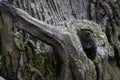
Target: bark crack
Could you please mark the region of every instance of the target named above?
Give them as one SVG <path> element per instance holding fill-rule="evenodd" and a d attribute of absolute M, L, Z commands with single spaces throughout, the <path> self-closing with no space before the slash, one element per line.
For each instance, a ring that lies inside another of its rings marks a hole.
<path fill-rule="evenodd" d="M 82 45 L 83 49 L 86 54 L 86 55 L 89 59 L 94 60 L 96 57 L 96 48 L 97 50 L 95 39 L 91 31 L 87 29 L 83 29 L 80 31 L 78 31 L 78 34 Z"/>

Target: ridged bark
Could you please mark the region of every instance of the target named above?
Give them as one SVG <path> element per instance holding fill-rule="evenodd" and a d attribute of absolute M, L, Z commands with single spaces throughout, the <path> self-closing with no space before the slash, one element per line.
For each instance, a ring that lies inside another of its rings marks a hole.
<path fill-rule="evenodd" d="M 119 1 L 109 0 L 103 0 L 105 1 L 99 0 L 12 0 L 8 0 L 9 4 L 1 0 L 0 5 L 1 15 L 0 22 L 1 20 L 0 27 L 0 42 L 1 52 L 0 50 L 1 57 L 1 61 L 0 72 L 1 76 L 2 76 L 8 80 L 14 80 L 18 79 L 23 80 L 62 80 L 108 80 L 110 79 L 115 80 L 119 80 L 119 66 L 120 60 L 119 43 L 120 39 L 119 32 Z M 45 42 L 46 44 L 42 43 L 41 41 Z M 2 12 L 6 12 L 6 15 Z M 89 20 L 83 20 L 87 18 Z M 95 22 L 87 21 L 91 20 Z M 27 31 L 30 34 L 26 34 Z M 26 31 L 24 32 L 20 30 Z M 45 44 L 51 45 L 49 46 Z M 28 35 L 31 34 L 32 36 Z M 107 40 L 108 37 L 108 42 Z"/>

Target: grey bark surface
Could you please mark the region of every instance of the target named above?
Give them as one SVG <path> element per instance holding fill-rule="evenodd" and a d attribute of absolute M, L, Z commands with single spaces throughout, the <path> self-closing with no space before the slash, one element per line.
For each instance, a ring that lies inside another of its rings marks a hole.
<path fill-rule="evenodd" d="M 0 49 L 1 47 L 0 56 L 0 76 L 1 76 L 8 80 L 17 80 L 15 79 L 24 80 L 119 80 L 120 54 L 119 50 L 120 46 L 119 42 L 120 40 L 119 25 L 119 7 L 120 3 L 119 0 L 103 0 L 105 1 L 99 0 L 23 0 L 8 0 L 8 2 L 1 0 L 0 3 L 1 18 L 0 19 Z M 30 34 L 26 34 L 26 32 L 29 33 Z"/>

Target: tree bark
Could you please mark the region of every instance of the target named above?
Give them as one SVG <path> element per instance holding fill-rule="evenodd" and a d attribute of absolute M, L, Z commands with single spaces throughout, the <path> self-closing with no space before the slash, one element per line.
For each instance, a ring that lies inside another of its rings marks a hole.
<path fill-rule="evenodd" d="M 23 41 L 27 43 L 28 45 L 27 47 L 23 46 L 20 46 L 17 42 L 18 41 L 19 42 L 20 40 L 13 37 L 11 41 L 15 41 L 12 45 L 12 49 L 15 47 L 16 52 L 12 54 L 9 50 L 5 50 L 6 48 L 7 46 L 2 45 L 3 44 L 3 40 L 7 40 L 5 38 L 0 41 L 2 48 L 1 54 L 9 54 L 10 56 L 8 59 L 12 59 L 10 60 L 10 64 L 18 64 L 17 66 L 13 65 L 10 67 L 14 69 L 15 70 L 9 71 L 8 64 L 9 63 L 5 63 L 5 68 L 1 71 L 3 78 L 4 76 L 7 80 L 8 79 L 13 75 L 8 76 L 12 71 L 15 80 L 17 79 L 24 80 L 22 79 L 28 80 L 28 78 L 32 80 L 33 79 L 62 80 L 106 80 L 108 75 L 107 74 L 108 55 L 111 55 L 112 51 L 110 51 L 109 43 L 113 39 L 109 39 L 110 31 L 107 32 L 107 30 L 111 30 L 110 27 L 106 27 L 107 23 L 103 22 L 103 23 L 98 20 L 101 20 L 106 14 L 110 17 L 106 17 L 112 19 L 113 15 L 111 11 L 110 7 L 107 3 L 107 1 L 94 1 L 80 0 L 76 1 L 68 0 L 63 0 L 58 1 L 54 0 L 47 1 L 41 1 L 43 0 L 32 2 L 28 0 L 22 2 L 25 4 L 23 6 L 19 5 L 19 7 L 24 9 L 25 11 L 27 7 L 27 5 L 30 12 L 26 12 L 13 6 L 7 2 L 3 0 L 1 0 L 0 3 L 0 10 L 2 13 L 6 13 L 12 20 L 15 25 L 20 29 L 30 34 L 40 40 L 51 46 L 54 50 L 55 62 L 53 59 L 54 63 L 52 66 L 56 68 L 49 68 L 52 69 L 56 69 L 54 71 L 45 68 L 47 71 L 46 70 L 44 74 L 40 69 L 42 69 L 42 68 L 36 69 L 41 66 L 43 65 L 34 66 L 37 64 L 31 65 L 34 61 L 33 59 L 33 62 L 29 62 L 32 57 L 28 56 L 28 52 L 30 56 L 32 53 L 36 61 L 43 61 L 39 57 L 37 58 L 35 53 L 38 53 L 34 50 L 36 50 L 35 45 L 31 40 L 25 41 L 25 39 L 23 38 L 22 43 L 19 43 L 25 45 Z M 28 73 L 23 69 L 29 67 L 31 72 L 35 72 L 34 74 L 30 73 L 29 73 L 25 79 L 25 75 Z M 91 21 L 85 20 L 79 20 L 81 19 L 90 19 L 96 22 L 101 23 L 102 23 L 104 27 L 101 26 Z M 119 55 L 118 44 L 116 47 L 114 43 L 114 48 L 116 56 L 117 55 Z M 56 75 L 51 77 L 50 78 L 51 75 L 46 76 L 46 74 L 50 74 L 50 71 L 52 75 L 55 71 Z M 115 56 L 118 66 L 119 64 L 119 57 Z M 0 38 L 3 38 L 3 34 L 2 32 L 6 32 L 7 31 L 2 31 L 3 29 L 1 28 L 1 36 Z M 21 37 L 20 33 L 16 33 L 15 36 L 19 37 L 19 35 L 21 39 Z M 23 53 L 26 53 L 27 60 L 22 60 L 22 58 L 26 59 Z M 3 56 L 3 62 L 6 62 L 6 56 Z M 19 57 L 15 63 L 13 58 L 15 56 L 15 58 Z M 105 13 L 97 12 L 100 7 L 100 11 L 105 11 Z M 17 1 L 14 2 L 19 4 L 21 3 L 21 0 Z M 28 3 L 30 3 L 32 8 L 30 11 L 30 8 Z M 4 23 L 4 19 L 1 23 L 2 24 Z M 20 49 L 16 49 L 15 45 L 16 46 Z M 107 36 L 106 38 L 106 36 L 104 32 L 106 32 Z M 24 35 L 24 33 L 22 37 L 27 37 Z M 44 66 L 48 68 L 51 66 Z M 13 55 L 17 54 L 20 53 L 20 55 Z M 41 9 L 44 12 L 40 12 Z M 33 14 L 34 16 L 35 17 L 30 16 Z M 108 70 L 112 68 L 112 65 Z M 111 76 L 111 74 L 113 72 L 109 72 Z M 39 6 L 41 8 L 36 8 Z M 46 65 L 49 61 L 45 63 Z M 117 40 L 120 37 L 118 36 Z M 107 38 L 108 36 L 108 40 L 107 42 Z M 104 26 L 106 29 L 105 31 Z M 37 4 L 37 6 L 34 5 Z M 6 30 L 5 27 L 4 30 Z M 104 8 L 106 7 L 107 9 Z M 47 59 L 42 59 L 45 60 Z M 39 62 L 34 62 L 37 63 Z"/>

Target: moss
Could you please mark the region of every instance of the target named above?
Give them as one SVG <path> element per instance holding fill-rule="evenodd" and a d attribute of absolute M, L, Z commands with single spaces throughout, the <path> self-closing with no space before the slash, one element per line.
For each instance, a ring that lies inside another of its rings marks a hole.
<path fill-rule="evenodd" d="M 3 28 L 1 26 L 3 25 L 0 25 L 1 29 L 0 27 L 0 50 L 1 48 L 0 53 L 1 59 L 0 64 L 1 62 L 0 69 L 0 71 L 1 69 L 0 74 L 5 77 L 7 75 L 6 71 L 7 73 L 7 68 L 8 66 L 6 64 L 6 51 L 4 47 L 5 47 L 3 43 Z"/>

